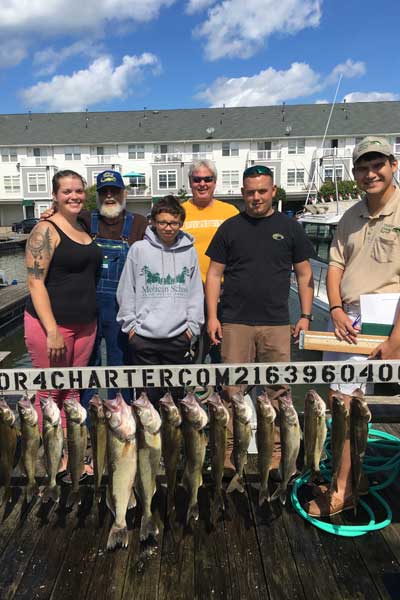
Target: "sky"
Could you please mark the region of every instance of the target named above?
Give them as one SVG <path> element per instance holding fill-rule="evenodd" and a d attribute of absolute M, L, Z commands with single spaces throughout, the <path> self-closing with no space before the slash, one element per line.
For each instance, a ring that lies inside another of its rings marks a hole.
<path fill-rule="evenodd" d="M 399 40 L 400 1 L 378 3 L 370 0 L 70 0 L 0 0 L 0 113 L 131 110 L 266 105 L 332 102 L 340 78 L 337 100 L 356 101 L 400 100 L 400 51 Z"/>

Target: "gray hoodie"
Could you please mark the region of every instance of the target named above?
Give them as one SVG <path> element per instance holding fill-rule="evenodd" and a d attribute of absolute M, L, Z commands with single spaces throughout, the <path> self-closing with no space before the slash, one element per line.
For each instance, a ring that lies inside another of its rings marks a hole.
<path fill-rule="evenodd" d="M 151 227 L 147 227 L 144 239 L 133 244 L 130 248 L 117 290 L 117 298 L 119 305 L 117 319 L 123 331 L 129 333 L 132 329 L 138 334 L 148 338 L 171 338 L 179 335 L 189 328 L 194 335 L 198 335 L 204 320 L 204 295 L 196 251 L 193 245 L 193 238 L 190 234 L 180 231 L 173 245 L 169 247 L 163 244 Z"/>

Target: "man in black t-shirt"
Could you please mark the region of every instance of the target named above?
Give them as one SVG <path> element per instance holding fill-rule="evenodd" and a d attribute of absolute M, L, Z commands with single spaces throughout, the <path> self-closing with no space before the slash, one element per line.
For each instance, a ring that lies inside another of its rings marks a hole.
<path fill-rule="evenodd" d="M 211 259 L 206 281 L 206 296 L 208 315 L 208 333 L 213 344 L 221 344 L 222 361 L 226 363 L 285 362 L 290 361 L 290 332 L 288 303 L 291 271 L 293 266 L 298 285 L 298 290 L 301 309 L 301 316 L 294 328 L 293 337 L 298 337 L 300 331 L 308 329 L 312 318 L 313 278 L 309 258 L 315 255 L 312 245 L 299 224 L 285 215 L 274 210 L 272 204 L 276 191 L 272 172 L 268 167 L 255 165 L 244 170 L 242 193 L 246 211 L 225 221 L 218 229 L 206 253 Z M 222 299 L 222 323 L 217 319 L 217 306 L 223 276 L 224 288 Z M 230 387 L 227 391 L 229 399 L 237 389 Z"/>

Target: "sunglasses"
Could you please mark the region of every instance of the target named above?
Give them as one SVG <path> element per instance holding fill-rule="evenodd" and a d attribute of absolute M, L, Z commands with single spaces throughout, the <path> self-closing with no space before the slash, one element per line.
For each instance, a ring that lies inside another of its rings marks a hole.
<path fill-rule="evenodd" d="M 203 181 L 206 183 L 210 183 L 214 181 L 214 176 L 207 176 L 203 177 L 199 176 L 192 176 L 191 178 L 192 182 L 196 183 L 200 183 Z"/>
<path fill-rule="evenodd" d="M 255 166 L 248 167 L 243 173 L 243 178 L 250 177 L 258 175 L 265 175 L 269 176 L 273 178 L 273 173 L 271 169 L 265 166 L 261 165 L 253 165 Z"/>

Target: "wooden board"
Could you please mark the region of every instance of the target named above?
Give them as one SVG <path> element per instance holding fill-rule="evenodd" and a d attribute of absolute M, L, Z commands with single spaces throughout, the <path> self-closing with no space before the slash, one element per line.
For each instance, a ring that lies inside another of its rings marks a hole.
<path fill-rule="evenodd" d="M 352 354 L 362 354 L 369 355 L 373 349 L 385 341 L 388 337 L 382 336 L 365 335 L 361 334 L 357 335 L 357 343 L 353 344 L 346 340 L 338 340 L 333 332 L 308 331 L 300 331 L 299 349 L 325 351 L 342 352 Z"/>

